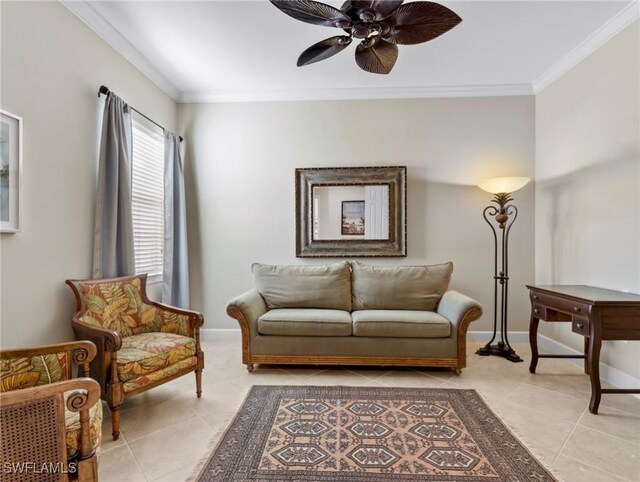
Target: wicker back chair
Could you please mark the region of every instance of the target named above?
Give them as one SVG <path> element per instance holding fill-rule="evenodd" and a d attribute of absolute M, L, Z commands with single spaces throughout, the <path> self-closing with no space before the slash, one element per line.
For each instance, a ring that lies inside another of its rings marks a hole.
<path fill-rule="evenodd" d="M 195 372 L 197 397 L 201 397 L 201 376 L 204 365 L 204 355 L 200 346 L 200 329 L 204 322 L 202 314 L 169 306 L 150 300 L 146 293 L 147 274 L 133 276 L 96 280 L 66 280 L 76 298 L 77 310 L 72 319 L 72 325 L 77 340 L 91 340 L 97 347 L 97 356 L 90 366 L 91 377 L 99 383 L 102 389 L 102 395 L 111 410 L 113 439 L 117 440 L 119 436 L 120 409 L 124 400 L 188 373 Z"/>
<path fill-rule="evenodd" d="M 10 482 L 44 481 L 61 482 L 76 480 L 83 482 L 97 481 L 97 457 L 96 452 L 100 442 L 102 418 L 99 384 L 89 378 L 72 378 L 73 363 L 78 364 L 80 375 L 88 376 L 90 363 L 96 355 L 96 346 L 86 341 L 81 341 L 46 346 L 38 348 L 0 351 L 0 425 L 2 429 L 0 460 L 3 481 Z"/>

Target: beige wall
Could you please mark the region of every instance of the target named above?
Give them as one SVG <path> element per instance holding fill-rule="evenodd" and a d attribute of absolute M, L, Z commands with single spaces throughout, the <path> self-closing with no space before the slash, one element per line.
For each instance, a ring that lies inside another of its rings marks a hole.
<path fill-rule="evenodd" d="M 24 120 L 24 196 L 22 233 L 16 234 L 1 234 L 0 241 L 1 283 L 0 338 L 2 347 L 28 346 L 73 339 L 69 321 L 75 306 L 71 292 L 63 283 L 66 277 L 88 277 L 91 273 L 93 222 L 93 208 L 97 168 L 98 123 L 101 118 L 101 104 L 96 97 L 98 86 L 105 84 L 147 115 L 171 129 L 176 127 L 177 105 L 144 76 L 58 2 L 2 2 L 1 7 L 1 108 L 21 116 Z"/>
<path fill-rule="evenodd" d="M 640 293 L 640 23 L 637 21 L 540 93 L 536 99 L 536 280 L 540 283 L 585 284 Z M 605 342 L 602 357 L 603 362 L 640 379 L 640 342 Z M 576 349 L 581 349 L 582 338 L 571 333 L 568 325 L 545 326 L 545 334 Z"/>
<path fill-rule="evenodd" d="M 487 314 L 471 328 L 489 331 L 492 313 L 492 235 L 481 214 L 491 196 L 472 185 L 481 178 L 502 175 L 534 176 L 534 97 L 503 97 L 411 100 L 254 103 L 186 104 L 179 106 L 179 124 L 187 139 L 186 151 L 192 307 L 204 311 L 207 328 L 238 328 L 225 314 L 225 304 L 231 298 L 252 287 L 251 263 L 325 263 L 330 261 L 295 259 L 294 188 L 294 169 L 298 167 L 408 165 L 408 257 L 404 259 L 371 259 L 365 261 L 374 264 L 440 263 L 451 259 L 455 264 L 452 286 L 482 301 Z M 524 284 L 534 280 L 534 191 L 531 185 L 514 195 L 522 213 L 512 231 L 512 263 L 511 330 L 525 330 L 528 325 L 528 300 Z"/>

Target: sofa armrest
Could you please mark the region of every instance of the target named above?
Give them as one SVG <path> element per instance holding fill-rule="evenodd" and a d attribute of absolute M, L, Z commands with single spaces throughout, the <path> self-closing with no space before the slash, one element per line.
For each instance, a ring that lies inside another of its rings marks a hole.
<path fill-rule="evenodd" d="M 437 313 L 448 319 L 458 330 L 462 329 L 466 330 L 469 323 L 478 319 L 482 314 L 482 308 L 479 302 L 454 290 L 448 290 L 442 297 L 438 306 Z"/>
<path fill-rule="evenodd" d="M 477 320 L 482 314 L 482 307 L 477 301 L 454 290 L 449 290 L 443 295 L 438 306 L 437 313 L 448 319 L 454 325 L 455 330 L 452 336 L 456 338 L 458 359 L 457 366 L 454 370 L 457 376 L 461 373 L 461 369 L 466 367 L 466 342 L 468 326 L 473 321 Z"/>
<path fill-rule="evenodd" d="M 227 314 L 238 321 L 242 333 L 243 361 L 251 372 L 250 357 L 250 353 L 251 337 L 257 334 L 257 324 L 258 318 L 268 311 L 267 305 L 257 289 L 253 289 L 238 296 L 227 303 Z"/>
<path fill-rule="evenodd" d="M 242 330 L 244 330 L 243 324 L 252 333 L 257 333 L 257 322 L 258 318 L 268 311 L 267 306 L 264 300 L 257 289 L 253 289 L 238 296 L 227 303 L 227 311 L 228 315 L 236 319 L 239 323 Z"/>
<path fill-rule="evenodd" d="M 119 332 L 88 324 L 75 318 L 72 321 L 72 327 L 76 336 L 76 340 L 85 340 L 92 341 L 96 346 L 98 350 L 98 356 L 100 356 L 100 349 L 111 352 L 117 352 L 122 347 L 122 336 Z"/>
<path fill-rule="evenodd" d="M 0 351 L 0 360 L 8 360 L 22 358 L 30 358 L 43 355 L 52 354 L 66 354 L 68 359 L 80 367 L 80 372 L 79 376 L 89 377 L 89 366 L 95 357 L 97 350 L 96 346 L 91 341 L 74 341 L 72 342 L 65 342 L 56 344 L 24 349 L 13 349 Z M 73 378 L 72 368 L 70 363 L 67 367 L 68 373 L 63 375 L 68 376 L 68 379 Z"/>
<path fill-rule="evenodd" d="M 100 384 L 103 395 L 107 394 L 109 383 L 119 383 L 116 366 L 117 351 L 121 349 L 122 345 L 122 337 L 119 332 L 88 324 L 79 320 L 76 314 L 72 320 L 72 326 L 77 340 L 86 340 L 90 341 L 95 345 L 97 353 L 95 357 L 90 364 L 90 376 Z"/>
<path fill-rule="evenodd" d="M 170 328 L 166 325 L 170 323 L 176 318 L 170 319 L 168 323 L 166 319 L 171 317 L 166 314 L 186 317 L 188 322 L 186 327 L 180 326 L 169 332 L 197 339 L 199 340 L 199 332 L 204 324 L 204 316 L 199 312 L 194 311 L 172 306 L 148 299 L 144 302 L 154 307 L 159 311 L 164 323 L 164 329 Z"/>

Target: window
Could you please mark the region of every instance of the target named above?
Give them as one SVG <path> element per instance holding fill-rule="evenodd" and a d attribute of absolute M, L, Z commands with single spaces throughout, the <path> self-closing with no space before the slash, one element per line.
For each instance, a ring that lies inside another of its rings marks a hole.
<path fill-rule="evenodd" d="M 163 131 L 140 116 L 134 115 L 132 122 L 132 147 L 133 151 L 132 170 L 132 204 L 135 265 L 136 273 L 147 273 L 151 276 L 162 274 L 163 264 L 164 232 L 164 140 Z"/>

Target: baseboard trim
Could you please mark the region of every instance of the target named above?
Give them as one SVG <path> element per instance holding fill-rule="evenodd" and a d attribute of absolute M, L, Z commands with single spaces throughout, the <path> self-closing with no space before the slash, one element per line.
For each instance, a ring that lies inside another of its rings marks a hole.
<path fill-rule="evenodd" d="M 486 343 L 490 340 L 493 333 L 492 331 L 467 331 L 467 340 L 471 342 L 482 342 Z M 510 343 L 528 343 L 528 332 L 520 331 L 509 331 L 508 334 L 508 338 Z"/>
<path fill-rule="evenodd" d="M 241 333 L 240 329 L 216 329 L 204 328 L 200 330 L 201 340 L 207 341 L 226 340 L 241 340 Z"/>
<path fill-rule="evenodd" d="M 633 389 L 640 387 L 640 380 L 615 368 L 601 362 L 600 367 L 601 380 L 619 388 Z M 538 342 L 540 351 L 544 353 L 557 354 L 580 354 L 580 352 L 544 335 L 538 334 Z M 237 341 L 241 340 L 241 331 L 238 329 L 201 329 L 201 339 L 208 341 L 216 340 Z M 488 331 L 469 331 L 467 339 L 470 342 L 488 342 L 491 338 L 492 332 Z M 509 343 L 528 343 L 529 339 L 529 333 L 524 331 L 513 331 L 508 333 Z M 583 361 L 579 359 L 572 360 L 566 360 L 578 367 L 582 367 Z M 640 398 L 640 394 L 635 396 Z"/>

